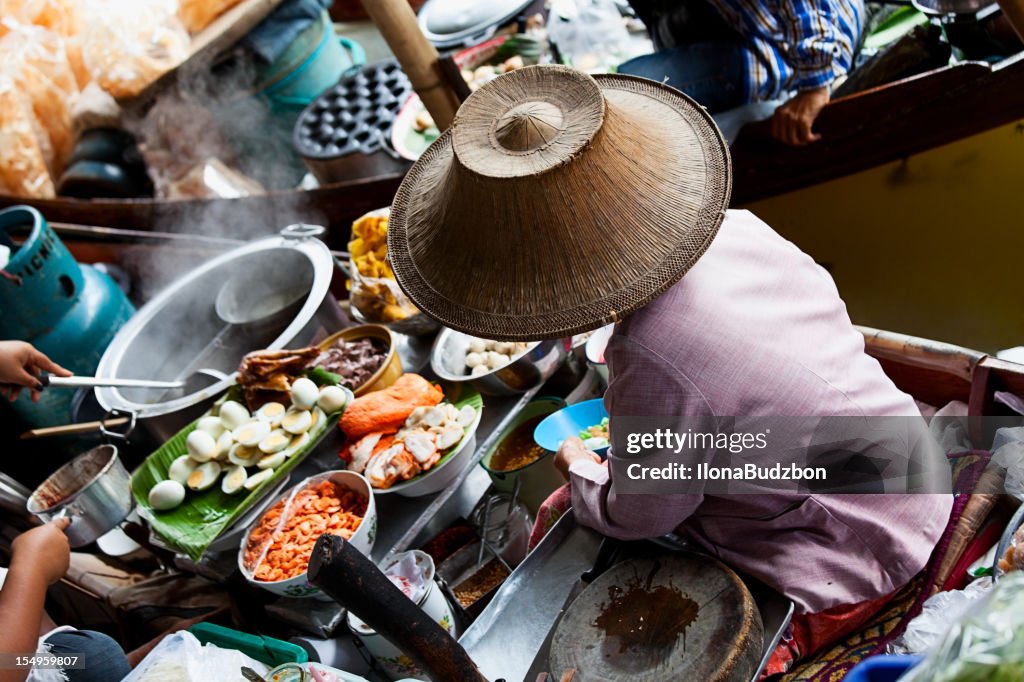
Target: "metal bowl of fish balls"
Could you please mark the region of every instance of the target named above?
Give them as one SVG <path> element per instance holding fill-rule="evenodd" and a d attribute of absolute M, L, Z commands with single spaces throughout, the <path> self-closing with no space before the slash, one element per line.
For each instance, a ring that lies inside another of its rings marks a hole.
<path fill-rule="evenodd" d="M 566 359 L 569 345 L 566 339 L 549 340 L 525 343 L 519 342 L 498 342 L 477 338 L 445 327 L 436 339 L 431 354 L 431 368 L 438 377 L 450 382 L 469 382 L 483 394 L 492 395 L 514 395 L 524 393 L 550 377 Z"/>

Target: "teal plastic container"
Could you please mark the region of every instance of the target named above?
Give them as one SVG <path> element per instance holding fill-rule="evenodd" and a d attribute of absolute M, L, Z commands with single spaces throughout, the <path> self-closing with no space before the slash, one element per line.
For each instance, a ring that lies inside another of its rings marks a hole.
<path fill-rule="evenodd" d="M 77 375 L 93 375 L 106 348 L 121 327 L 134 313 L 134 307 L 110 277 L 87 265 L 80 265 L 38 211 L 28 206 L 16 206 L 0 211 L 0 243 L 12 249 L 11 259 L 4 270 L 15 279 L 0 276 L 0 339 L 28 341 L 52 359 Z M 26 391 L 13 405 L 15 412 L 32 427 L 68 424 L 72 417 L 71 403 L 75 392 L 67 389 L 43 390 L 39 403 L 32 403 Z M 15 242 L 14 236 L 25 239 L 19 247 Z"/>
<path fill-rule="evenodd" d="M 210 623 L 198 623 L 188 629 L 204 645 L 208 643 L 226 649 L 237 650 L 273 668 L 286 663 L 306 663 L 308 659 L 308 652 L 298 645 L 265 636 L 248 634 L 229 628 Z"/>
<path fill-rule="evenodd" d="M 269 100 L 273 111 L 297 115 L 324 91 L 335 84 L 349 71 L 363 66 L 366 61 L 365 52 L 359 44 L 349 39 L 336 36 L 329 15 L 324 11 L 319 21 L 303 31 L 281 56 L 261 72 L 258 91 Z"/>

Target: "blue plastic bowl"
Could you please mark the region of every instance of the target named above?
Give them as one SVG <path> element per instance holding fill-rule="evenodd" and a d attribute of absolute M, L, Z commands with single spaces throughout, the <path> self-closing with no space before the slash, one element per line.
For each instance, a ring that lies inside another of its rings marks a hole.
<path fill-rule="evenodd" d="M 566 407 L 550 415 L 538 424 L 534 432 L 534 439 L 537 444 L 545 449 L 553 452 L 557 451 L 562 442 L 570 436 L 578 436 L 579 432 L 600 423 L 608 414 L 604 408 L 603 399 L 599 398 L 578 403 Z M 594 451 L 603 456 L 608 450 L 607 446 Z"/>
<path fill-rule="evenodd" d="M 864 660 L 854 667 L 845 678 L 845 682 L 895 682 L 913 667 L 922 660 L 923 656 L 899 655 L 877 655 Z"/>

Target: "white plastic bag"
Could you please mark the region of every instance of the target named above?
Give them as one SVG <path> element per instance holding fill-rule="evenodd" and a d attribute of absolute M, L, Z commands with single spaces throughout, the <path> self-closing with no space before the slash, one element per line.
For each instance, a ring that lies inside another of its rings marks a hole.
<path fill-rule="evenodd" d="M 579 69 L 590 72 L 612 72 L 617 65 L 633 56 L 636 51 L 621 13 L 613 0 L 555 0 L 552 4 L 547 26 L 549 40 L 556 45 L 563 60 Z"/>
<path fill-rule="evenodd" d="M 264 676 L 269 670 L 267 666 L 236 650 L 224 649 L 208 644 L 204 646 L 188 631 L 179 631 L 163 639 L 122 682 L 209 682 L 213 680 L 220 682 L 233 682 L 243 679 L 240 672 L 243 665 Z"/>
<path fill-rule="evenodd" d="M 1024 442 L 1017 440 L 1012 440 L 1000 446 L 993 454 L 991 460 L 994 464 L 1005 470 L 1004 490 L 1020 500 L 1024 500 Z"/>
<path fill-rule="evenodd" d="M 940 592 L 929 598 L 924 604 L 921 613 L 911 621 L 903 634 L 887 647 L 890 653 L 899 654 L 923 654 L 930 650 L 956 621 L 960 619 L 970 606 L 992 588 L 992 579 L 987 577 L 973 582 L 963 590 Z"/>
<path fill-rule="evenodd" d="M 1024 679 L 1024 573 L 1011 573 L 997 583 L 984 598 L 976 600 L 949 629 L 922 662 L 901 678 L 901 682 L 1019 682 Z"/>

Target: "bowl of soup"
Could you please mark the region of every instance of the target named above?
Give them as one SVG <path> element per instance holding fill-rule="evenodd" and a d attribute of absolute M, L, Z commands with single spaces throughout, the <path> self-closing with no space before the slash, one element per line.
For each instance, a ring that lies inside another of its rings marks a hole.
<path fill-rule="evenodd" d="M 545 449 L 536 443 L 534 436 L 535 429 L 545 418 L 565 407 L 564 401 L 556 398 L 539 398 L 527 404 L 482 457 L 481 464 L 488 473 L 497 492 L 512 494 L 519 479 L 518 499 L 534 514 L 548 495 L 566 482 L 554 466 L 554 453 Z"/>

